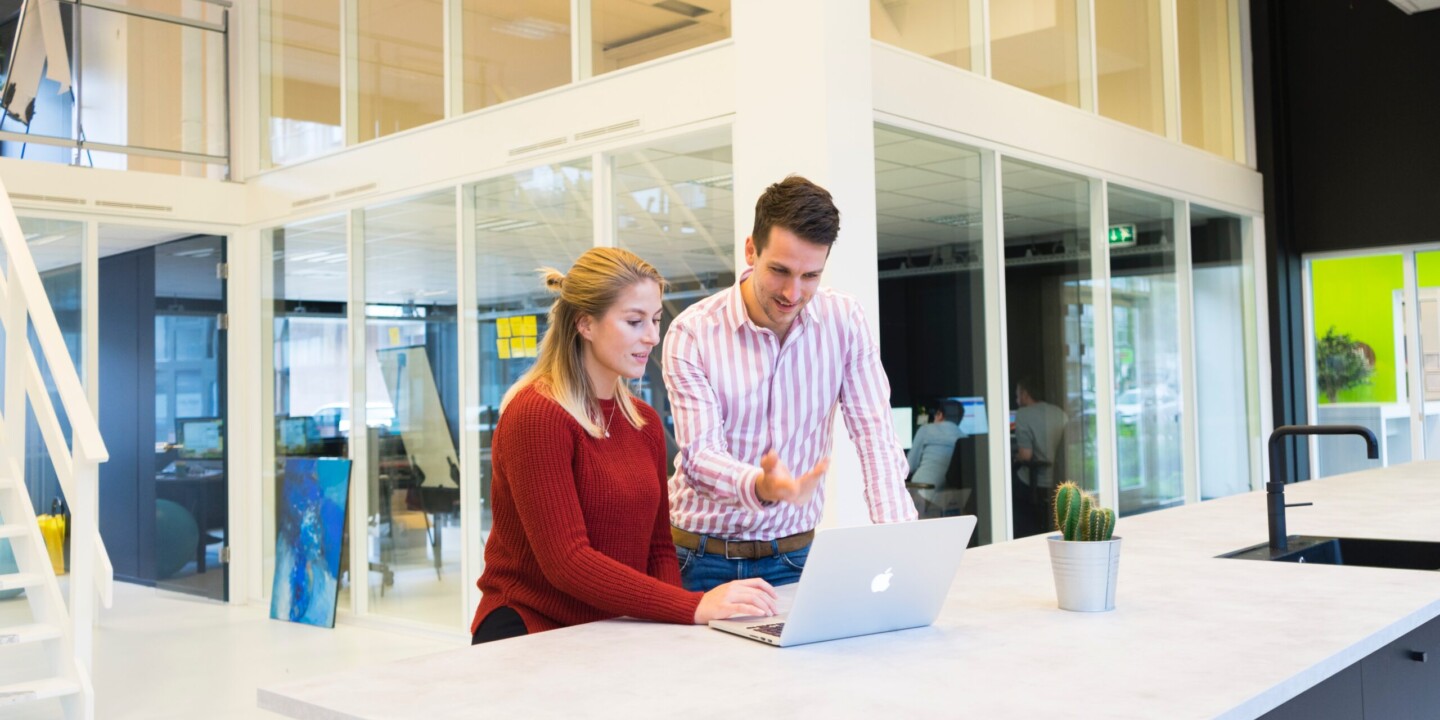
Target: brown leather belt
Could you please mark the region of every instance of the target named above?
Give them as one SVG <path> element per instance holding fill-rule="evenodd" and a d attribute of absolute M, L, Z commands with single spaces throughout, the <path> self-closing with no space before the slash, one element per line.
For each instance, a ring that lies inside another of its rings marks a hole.
<path fill-rule="evenodd" d="M 780 538 L 775 541 L 757 540 L 727 540 L 715 537 L 703 536 L 672 526 L 671 533 L 675 545 L 697 552 L 701 552 L 700 546 L 702 537 L 706 540 L 703 554 L 721 555 L 728 559 L 758 559 L 773 556 L 777 544 L 779 553 L 784 554 L 797 551 L 806 547 L 813 541 L 814 530 Z"/>

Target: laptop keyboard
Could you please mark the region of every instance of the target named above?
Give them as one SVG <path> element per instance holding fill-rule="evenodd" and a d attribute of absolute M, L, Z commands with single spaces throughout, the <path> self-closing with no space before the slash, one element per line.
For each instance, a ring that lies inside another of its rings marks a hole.
<path fill-rule="evenodd" d="M 774 623 L 747 627 L 750 630 L 779 638 L 785 625 L 783 621 L 779 623 Z"/>

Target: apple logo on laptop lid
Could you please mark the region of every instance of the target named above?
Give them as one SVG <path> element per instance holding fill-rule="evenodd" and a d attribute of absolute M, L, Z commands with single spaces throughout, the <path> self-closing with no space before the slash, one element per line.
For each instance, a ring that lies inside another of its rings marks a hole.
<path fill-rule="evenodd" d="M 871 586 L 872 593 L 877 593 L 884 592 L 889 589 L 891 579 L 893 575 L 892 568 L 888 568 L 882 573 L 877 575 L 872 579 Z"/>

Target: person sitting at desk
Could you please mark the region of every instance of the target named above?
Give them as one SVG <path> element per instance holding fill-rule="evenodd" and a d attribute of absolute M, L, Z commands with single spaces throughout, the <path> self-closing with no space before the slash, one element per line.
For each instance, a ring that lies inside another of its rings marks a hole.
<path fill-rule="evenodd" d="M 907 458 L 911 472 L 910 483 L 931 486 L 923 489 L 932 492 L 944 487 L 948 469 L 957 441 L 967 435 L 957 426 L 964 416 L 964 410 L 961 404 L 952 400 L 942 400 L 937 403 L 930 423 L 922 426 L 915 433 Z"/>
<path fill-rule="evenodd" d="M 1030 378 L 1021 378 L 1016 385 L 1016 405 L 1012 441 L 1015 462 L 1013 484 L 1015 527 L 1015 536 L 1020 537 L 1048 531 L 1050 514 L 1049 510 L 1050 496 L 1054 491 L 1056 477 L 1063 475 L 1064 468 L 1054 467 L 1065 433 L 1068 417 L 1064 410 L 1044 400 L 1035 381 Z"/>
<path fill-rule="evenodd" d="M 537 363 L 506 392 L 493 440 L 493 528 L 485 550 L 485 569 L 477 583 L 483 594 L 471 625 L 473 644 L 620 616 L 687 624 L 740 615 L 762 616 L 775 614 L 775 591 L 764 580 L 737 580 L 703 593 L 683 590 L 670 534 L 664 433 L 656 410 L 630 394 L 625 380 L 642 378 L 650 352 L 658 343 L 664 281 L 656 269 L 633 254 L 616 248 L 595 248 L 584 253 L 566 275 L 547 269 L 546 285 L 558 295 L 549 312 L 549 329 L 540 344 Z"/>

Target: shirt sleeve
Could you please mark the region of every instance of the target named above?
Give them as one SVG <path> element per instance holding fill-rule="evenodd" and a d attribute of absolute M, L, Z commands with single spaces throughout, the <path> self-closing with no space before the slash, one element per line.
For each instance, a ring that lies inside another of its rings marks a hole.
<path fill-rule="evenodd" d="M 619 562 L 592 547 L 577 493 L 572 469 L 578 437 L 565 423 L 570 419 L 557 407 L 547 408 L 530 405 L 520 409 L 508 433 L 497 434 L 494 449 L 495 461 L 504 463 L 509 476 L 526 478 L 511 485 L 511 494 L 527 540 L 546 579 L 559 590 L 594 607 L 613 614 L 681 624 L 691 623 L 702 594 L 689 592 Z M 651 534 L 653 526 L 639 530 Z"/>
<path fill-rule="evenodd" d="M 880 359 L 880 349 L 872 336 L 858 303 L 852 303 L 845 326 L 848 330 L 845 348 L 846 358 L 840 396 L 842 412 L 847 429 L 858 450 L 870 520 L 876 524 L 916 520 L 918 514 L 904 486 L 907 464 L 895 435 L 889 411 L 890 387 Z"/>
<path fill-rule="evenodd" d="M 760 512 L 763 508 L 754 488 L 762 473 L 760 467 L 739 461 L 729 453 L 719 402 L 704 365 L 698 343 L 692 332 L 677 323 L 666 336 L 663 352 L 663 376 L 674 418 L 676 439 L 679 446 L 679 471 L 685 481 L 699 493 L 718 502 L 737 504 L 752 512 Z"/>

